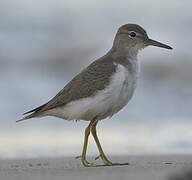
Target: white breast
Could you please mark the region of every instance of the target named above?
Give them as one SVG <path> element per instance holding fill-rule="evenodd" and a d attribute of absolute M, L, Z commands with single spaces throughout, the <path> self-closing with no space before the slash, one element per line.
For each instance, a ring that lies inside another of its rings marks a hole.
<path fill-rule="evenodd" d="M 112 92 L 114 96 L 114 100 L 115 102 L 113 106 L 113 110 L 111 116 L 116 113 L 124 107 L 128 102 L 131 98 L 133 94 L 136 87 L 136 84 L 138 76 L 138 68 L 136 67 L 135 71 L 131 73 L 122 65 L 120 64 L 118 64 L 116 74 L 114 74 L 111 84 L 114 88 L 114 91 Z"/>
<path fill-rule="evenodd" d="M 50 110 L 48 114 L 46 115 L 50 115 L 62 118 L 68 120 L 91 120 L 97 116 L 98 120 L 103 119 L 116 113 L 126 105 L 131 98 L 133 94 L 136 85 L 137 77 L 137 71 L 133 73 L 128 72 L 127 68 L 120 64 L 116 65 L 116 71 L 112 76 L 109 84 L 104 90 L 98 91 L 95 95 L 91 97 L 85 98 L 75 101 L 73 101 L 62 107 Z"/>

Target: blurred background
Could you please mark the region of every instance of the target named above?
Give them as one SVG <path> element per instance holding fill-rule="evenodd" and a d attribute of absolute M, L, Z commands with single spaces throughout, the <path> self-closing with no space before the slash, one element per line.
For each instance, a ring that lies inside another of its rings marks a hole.
<path fill-rule="evenodd" d="M 98 126 L 98 132 L 105 151 L 108 155 L 159 154 L 175 154 L 192 153 L 192 124 L 191 120 L 192 114 L 192 55 L 191 46 L 192 38 L 191 34 L 192 22 L 192 2 L 188 0 L 163 0 L 159 1 L 147 0 L 143 1 L 137 0 L 120 0 L 116 1 L 106 0 L 84 0 L 78 1 L 69 0 L 0 0 L 0 92 L 1 96 L 0 107 L 1 116 L 0 121 L 0 158 L 38 157 L 75 156 L 80 154 L 83 141 L 84 129 L 88 122 L 70 122 L 51 117 L 31 120 L 16 124 L 15 121 L 21 118 L 23 113 L 44 103 L 56 94 L 74 76 L 90 63 L 104 54 L 111 48 L 112 42 L 118 27 L 127 23 L 137 23 L 146 29 L 150 37 L 174 47 L 172 51 L 149 46 L 138 55 L 141 65 L 141 71 L 137 89 L 131 102 L 119 113 L 108 119 L 101 121 Z M 90 140 L 89 155 L 98 155 L 94 142 Z"/>

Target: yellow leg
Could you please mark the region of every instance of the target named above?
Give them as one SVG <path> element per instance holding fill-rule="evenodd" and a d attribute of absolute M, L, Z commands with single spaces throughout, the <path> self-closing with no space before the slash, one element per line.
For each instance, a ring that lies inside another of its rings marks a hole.
<path fill-rule="evenodd" d="M 100 154 L 96 159 L 100 157 L 104 164 L 104 165 L 108 166 L 123 165 L 129 165 L 129 163 L 113 163 L 107 159 L 106 155 L 105 155 L 100 143 L 98 138 L 96 128 L 97 122 L 95 123 L 91 126 L 91 132 L 93 136 L 97 146 Z"/>
<path fill-rule="evenodd" d="M 84 166 L 88 167 L 92 167 L 97 166 L 95 164 L 91 163 L 86 160 L 86 154 L 87 150 L 88 140 L 90 134 L 90 130 L 93 123 L 92 120 L 89 125 L 88 124 L 88 128 L 87 126 L 85 130 L 84 143 L 82 153 L 82 155 L 75 158 L 81 158 L 81 161 Z"/>

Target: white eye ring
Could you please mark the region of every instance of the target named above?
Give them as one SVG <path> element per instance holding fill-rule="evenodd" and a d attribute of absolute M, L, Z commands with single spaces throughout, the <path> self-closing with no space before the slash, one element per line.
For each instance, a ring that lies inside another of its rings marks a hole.
<path fill-rule="evenodd" d="M 136 33 L 133 31 L 132 30 L 129 34 L 129 36 L 133 38 L 134 37 L 136 37 Z"/>

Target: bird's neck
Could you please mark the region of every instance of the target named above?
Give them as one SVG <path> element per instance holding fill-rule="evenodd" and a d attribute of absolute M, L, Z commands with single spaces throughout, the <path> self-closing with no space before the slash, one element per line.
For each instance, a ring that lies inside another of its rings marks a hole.
<path fill-rule="evenodd" d="M 109 55 L 112 57 L 112 62 L 115 64 L 120 64 L 127 68 L 128 71 L 135 76 L 138 76 L 139 70 L 139 64 L 137 58 L 137 54 L 131 54 L 126 52 L 128 51 L 124 52 L 120 51 L 116 51 L 113 49 L 112 49 L 106 54 Z"/>
<path fill-rule="evenodd" d="M 122 61 L 120 62 L 127 63 L 125 62 L 133 64 L 138 63 L 137 59 L 138 51 L 134 51 L 134 50 L 131 51 L 127 49 L 122 48 L 120 49 L 114 49 L 114 47 L 107 53 L 110 53 L 114 61 Z"/>

